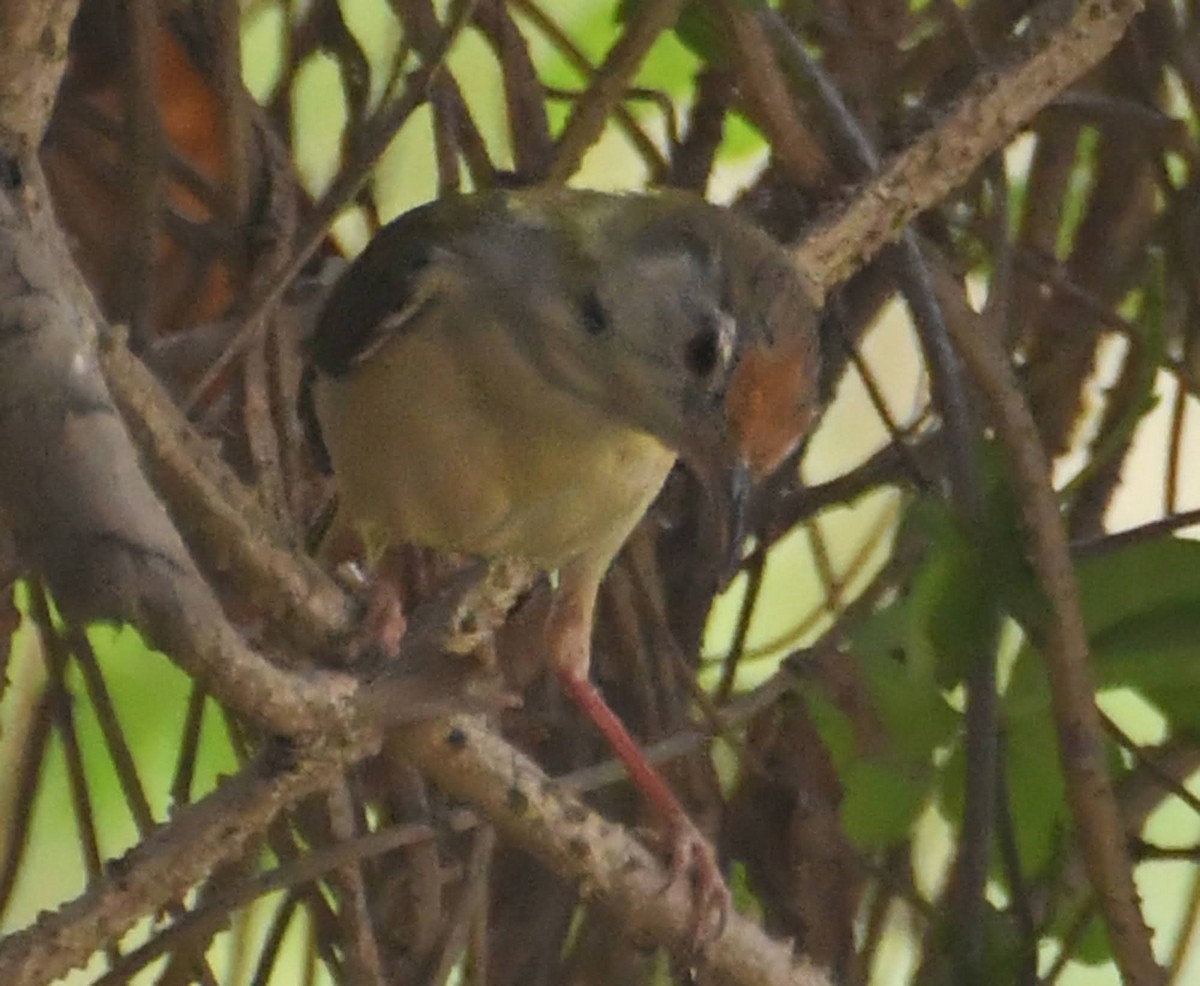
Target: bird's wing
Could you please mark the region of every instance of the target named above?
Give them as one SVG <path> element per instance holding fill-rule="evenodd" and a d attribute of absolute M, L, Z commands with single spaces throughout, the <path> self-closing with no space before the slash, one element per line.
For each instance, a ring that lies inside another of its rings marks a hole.
<path fill-rule="evenodd" d="M 452 256 L 463 222 L 479 222 L 485 212 L 476 204 L 442 200 L 406 213 L 383 228 L 332 289 L 306 347 L 313 366 L 321 373 L 333 377 L 345 376 L 366 360 L 389 339 L 413 324 L 416 316 L 436 297 L 439 288 L 438 265 Z"/>

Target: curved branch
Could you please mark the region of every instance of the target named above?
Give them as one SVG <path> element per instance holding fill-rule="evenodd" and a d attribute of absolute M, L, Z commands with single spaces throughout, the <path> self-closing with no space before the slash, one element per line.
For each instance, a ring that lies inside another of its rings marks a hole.
<path fill-rule="evenodd" d="M 620 826 L 613 825 L 558 788 L 530 760 L 468 716 L 404 728 L 399 740 L 417 765 L 444 790 L 473 804 L 508 838 L 578 885 L 583 895 L 612 909 L 630 934 L 662 943 L 686 943 L 691 935 L 691 893 L 685 881 L 671 880 L 661 864 Z M 790 944 L 769 939 L 755 923 L 732 912 L 721 934 L 694 961 L 705 983 L 773 986 L 830 986 L 826 974 L 802 959 L 794 959 Z"/>
<path fill-rule="evenodd" d="M 318 731 L 334 723 L 349 724 L 349 701 L 358 689 L 354 678 L 325 671 L 302 676 L 279 669 L 253 650 L 230 624 L 142 472 L 137 452 L 110 397 L 97 360 L 95 307 L 69 256 L 50 209 L 47 192 L 35 156 L 26 155 L 19 166 L 24 179 L 15 196 L 0 198 L 0 443 L 7 461 L 22 464 L 0 475 L 0 504 L 25 559 L 45 575 L 61 608 L 77 621 L 122 619 L 140 627 L 152 644 L 174 655 L 186 669 L 231 708 L 286 736 Z"/>
<path fill-rule="evenodd" d="M 811 232 L 796 250 L 798 264 L 823 292 L 844 281 L 888 243 L 896 240 L 912 218 L 939 202 L 964 183 L 991 153 L 1000 147 L 1050 101 L 1108 54 L 1143 5 L 1142 0 L 1081 0 L 1061 26 L 1042 33 L 1028 54 L 998 71 L 982 73 L 949 110 L 942 121 L 893 158 L 878 175 L 859 189 L 837 213 Z"/>

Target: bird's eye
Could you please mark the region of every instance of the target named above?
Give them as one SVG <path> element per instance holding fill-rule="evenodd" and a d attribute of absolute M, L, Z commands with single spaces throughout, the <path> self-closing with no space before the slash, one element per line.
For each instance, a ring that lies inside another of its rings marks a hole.
<path fill-rule="evenodd" d="M 580 302 L 579 313 L 583 324 L 587 332 L 592 335 L 601 335 L 609 329 L 609 319 L 608 314 L 600 300 L 594 291 L 589 291 Z"/>
<path fill-rule="evenodd" d="M 716 327 L 706 327 L 692 336 L 687 342 L 684 355 L 687 369 L 697 377 L 709 377 L 717 367 L 720 356 L 721 345 L 720 334 Z"/>

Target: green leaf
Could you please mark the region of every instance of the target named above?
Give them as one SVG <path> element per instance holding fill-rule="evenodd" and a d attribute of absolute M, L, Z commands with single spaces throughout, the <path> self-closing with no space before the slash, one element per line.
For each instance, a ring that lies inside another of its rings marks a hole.
<path fill-rule="evenodd" d="M 928 801 L 936 775 L 934 753 L 952 739 L 960 721 L 931 676 L 917 673 L 899 657 L 902 653 L 897 643 L 905 631 L 906 607 L 899 602 L 881 609 L 855 628 L 851 650 L 871 695 L 871 710 L 878 719 L 887 740 L 882 749 L 861 750 L 863 744 L 849 717 L 816 690 L 806 696 L 808 708 L 843 785 L 842 820 L 848 837 L 863 850 L 882 848 L 903 840 Z"/>
<path fill-rule="evenodd" d="M 871 693 L 875 708 L 889 741 L 889 758 L 922 765 L 930 763 L 936 750 L 952 739 L 959 723 L 959 716 L 948 704 L 941 690 L 932 679 L 913 674 L 905 664 L 891 659 L 866 660 L 862 670 Z"/>
<path fill-rule="evenodd" d="M 1050 715 L 1026 718 L 1007 729 L 1005 740 L 1005 770 L 1014 838 L 1023 873 L 1028 878 L 1054 871 L 1061 860 L 1061 849 L 1072 823 L 1058 751 L 1057 733 Z"/>
<path fill-rule="evenodd" d="M 841 776 L 844 792 L 841 814 L 845 832 L 855 845 L 867 851 L 887 848 L 906 838 L 926 802 L 932 776 L 932 765 L 927 765 L 925 769 L 910 764 L 907 770 L 892 762 L 860 760 L 849 767 Z"/>
<path fill-rule="evenodd" d="M 1047 608 L 1023 552 L 1023 531 L 1016 502 L 1002 462 L 993 448 L 984 445 L 978 453 L 986 491 L 979 521 L 968 529 L 946 502 L 927 498 L 912 504 L 905 522 L 915 527 L 929 545 L 925 559 L 915 575 L 908 599 L 910 608 L 906 648 L 908 660 L 931 667 L 936 681 L 944 688 L 953 688 L 965 680 L 974 664 L 995 647 L 1002 613 L 1010 613 L 1022 622 L 1040 619 Z"/>
<path fill-rule="evenodd" d="M 1022 656 L 1013 677 L 1021 676 L 1020 700 L 1015 700 L 1011 686 L 1000 707 L 1005 776 L 1014 837 L 1023 875 L 1029 881 L 1049 879 L 1062 862 L 1062 847 L 1073 824 L 1058 749 L 1058 737 L 1050 706 L 1049 689 L 1042 660 L 1031 652 Z M 957 826 L 962 819 L 964 795 L 965 749 L 957 745 L 944 765 L 937 800 L 946 816 Z M 1007 886 L 1007 874 L 994 858 L 993 877 Z"/>
<path fill-rule="evenodd" d="M 942 688 L 952 688 L 966 678 L 974 661 L 991 645 L 997 610 L 996 594 L 975 550 L 956 526 L 948 531 L 930 552 L 913 580 L 909 598 L 908 645 L 906 649 L 909 660 L 930 673 Z"/>
<path fill-rule="evenodd" d="M 729 879 L 729 886 L 737 913 L 760 921 L 763 910 L 761 901 L 755 893 L 746 868 L 742 862 L 734 861 Z"/>
<path fill-rule="evenodd" d="M 1079 907 L 1066 909 L 1057 916 L 1048 929 L 1049 936 L 1064 942 L 1071 941 L 1071 957 L 1082 964 L 1095 967 L 1107 964 L 1112 960 L 1111 946 L 1104 923 L 1096 912 L 1086 919 L 1086 924 L 1082 932 L 1075 930 L 1080 917 Z"/>
<path fill-rule="evenodd" d="M 681 43 L 711 68 L 723 69 L 730 67 L 729 38 L 714 5 L 701 3 L 689 3 L 684 6 L 674 30 Z"/>
<path fill-rule="evenodd" d="M 872 612 L 849 630 L 849 649 L 859 661 L 875 661 L 890 660 L 898 664 L 904 662 L 908 615 L 907 600 L 897 599 Z"/>
<path fill-rule="evenodd" d="M 1078 570 L 1082 612 L 1091 647 L 1093 669 L 1099 689 L 1128 688 L 1136 691 L 1161 710 L 1177 730 L 1200 731 L 1200 542 L 1164 537 L 1134 545 L 1085 561 Z M 1044 680 L 1042 660 L 1028 645 L 1017 660 L 1005 698 L 1006 715 L 1010 718 L 1049 713 L 1049 693 Z"/>
<path fill-rule="evenodd" d="M 1085 930 L 1078 940 L 1073 955 L 1078 962 L 1095 967 L 1106 965 L 1112 961 L 1113 953 L 1105 924 L 1097 914 L 1089 920 Z"/>
<path fill-rule="evenodd" d="M 960 716 L 950 707 L 934 679 L 898 657 L 903 653 L 898 644 L 906 629 L 907 607 L 899 602 L 880 610 L 855 629 L 852 649 L 872 698 L 872 708 L 888 741 L 884 748 L 861 752 L 850 719 L 817 695 L 809 698 L 810 711 L 833 760 L 843 786 L 842 820 L 848 837 L 863 850 L 872 850 L 892 845 L 905 838 L 930 797 L 936 776 L 934 753 L 954 738 Z"/>
<path fill-rule="evenodd" d="M 691 2 L 684 5 L 677 20 L 674 31 L 680 42 L 707 65 L 714 68 L 729 68 L 729 35 L 715 7 L 709 3 Z M 629 22 L 641 9 L 643 0 L 621 0 L 616 13 L 617 22 L 623 25 Z M 755 11 L 767 7 L 765 0 L 735 0 L 735 6 L 744 11 Z"/>
<path fill-rule="evenodd" d="M 1191 600 L 1150 610 L 1125 620 L 1092 639 L 1092 654 L 1101 687 L 1126 687 L 1136 690 L 1157 707 L 1176 729 L 1193 732 L 1200 730 L 1200 600 Z"/>
<path fill-rule="evenodd" d="M 1200 542 L 1170 536 L 1139 543 L 1086 560 L 1077 568 L 1084 621 L 1090 635 L 1095 637 L 1131 617 L 1178 603 L 1200 603 Z"/>
<path fill-rule="evenodd" d="M 856 755 L 856 744 L 853 725 L 849 717 L 825 697 L 816 691 L 805 698 L 807 710 L 836 771 L 840 774 L 849 767 Z"/>
<path fill-rule="evenodd" d="M 905 756 L 924 761 L 928 759 L 936 748 L 948 741 L 957 727 L 958 716 L 947 703 L 930 662 L 908 659 L 911 637 L 912 607 L 908 600 L 896 600 L 873 613 L 851 630 L 848 649 L 860 666 L 863 677 L 870 690 L 876 712 L 896 751 L 903 750 Z"/>
<path fill-rule="evenodd" d="M 1022 981 L 1019 974 L 1023 961 L 1025 944 L 1010 912 L 1000 911 L 988 903 L 983 916 L 983 952 L 981 963 L 989 986 L 1005 986 Z M 937 947 L 926 952 L 926 964 L 920 981 L 923 986 L 958 986 L 966 979 L 955 963 L 962 943 L 958 915 L 953 912 L 942 916 L 936 929 Z"/>

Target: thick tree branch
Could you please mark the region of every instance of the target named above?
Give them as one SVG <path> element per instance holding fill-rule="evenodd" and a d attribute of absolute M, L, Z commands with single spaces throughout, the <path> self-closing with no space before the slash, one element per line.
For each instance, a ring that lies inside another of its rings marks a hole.
<path fill-rule="evenodd" d="M 0 49 L 5 55 L 0 61 L 0 145 L 10 156 L 37 147 L 46 128 L 66 63 L 67 40 L 80 0 L 0 0 Z"/>
<path fill-rule="evenodd" d="M 477 806 L 505 836 L 578 885 L 585 897 L 612 909 L 630 935 L 661 943 L 684 943 L 690 937 L 691 893 L 684 880 L 670 882 L 660 863 L 622 828 L 607 822 L 553 785 L 535 764 L 469 717 L 405 727 L 400 740 L 419 767 L 445 790 Z M 755 923 L 732 912 L 724 930 L 694 961 L 704 983 L 773 986 L 828 986 L 825 973 L 794 957 L 790 945 L 769 939 Z"/>
<path fill-rule="evenodd" d="M 215 444 L 200 437 L 190 426 L 147 367 L 113 333 L 101 344 L 101 365 L 114 400 L 139 446 L 148 451 L 143 460 L 154 484 L 168 502 L 187 539 L 210 572 L 224 572 L 253 603 L 265 609 L 290 640 L 310 651 L 326 648 L 329 662 L 339 659 L 333 645 L 350 630 L 354 614 L 346 595 L 311 559 L 298 555 L 295 546 L 287 547 L 287 537 L 256 496 L 242 484 L 218 454 Z"/>
<path fill-rule="evenodd" d="M 137 453 L 110 398 L 97 361 L 94 307 L 53 220 L 37 160 L 30 154 L 21 161 L 22 185 L 0 204 L 0 449 L 22 468 L 6 469 L 0 479 L 0 503 L 26 560 L 45 575 L 64 611 L 77 620 L 118 619 L 131 622 L 233 709 L 286 736 L 318 731 L 338 722 L 347 723 L 347 702 L 357 688 L 353 679 L 322 671 L 304 675 L 286 673 L 252 651 L 226 620 L 213 593 L 196 568 L 163 507 L 142 474 Z"/>

